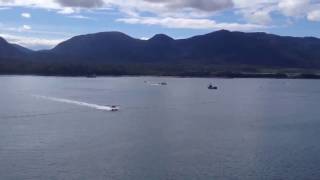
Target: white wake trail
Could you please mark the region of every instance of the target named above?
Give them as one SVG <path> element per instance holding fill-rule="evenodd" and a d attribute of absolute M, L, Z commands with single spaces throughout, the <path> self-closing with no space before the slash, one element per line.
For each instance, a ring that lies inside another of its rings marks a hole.
<path fill-rule="evenodd" d="M 83 102 L 67 99 L 52 97 L 47 96 L 33 95 L 34 97 L 47 100 L 58 102 L 70 104 L 81 106 L 97 109 L 98 110 L 111 111 L 114 109 L 110 106 L 103 106 L 95 104 L 94 104 Z"/>

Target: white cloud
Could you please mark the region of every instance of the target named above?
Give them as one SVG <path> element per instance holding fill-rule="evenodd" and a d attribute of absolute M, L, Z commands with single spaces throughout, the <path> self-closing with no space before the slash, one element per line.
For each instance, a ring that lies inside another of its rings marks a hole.
<path fill-rule="evenodd" d="M 173 27 L 194 28 L 199 24 L 199 29 L 206 28 L 218 27 L 222 24 L 225 26 L 238 27 L 241 29 L 249 29 L 249 27 L 253 29 L 264 27 L 273 24 L 274 14 L 282 15 L 288 19 L 305 18 L 311 21 L 315 21 L 318 17 L 315 7 L 319 7 L 320 0 L 76 0 L 4 0 L 0 0 L 0 7 L 9 8 L 14 6 L 38 8 L 42 8 L 56 11 L 58 13 L 64 14 L 69 17 L 86 19 L 87 18 L 78 14 L 84 9 L 110 9 L 123 12 L 123 18 L 117 21 L 128 23 L 153 24 L 162 24 L 162 22 L 174 19 L 187 19 Z M 234 23 L 218 23 L 214 22 L 215 16 L 226 9 L 231 10 L 237 15 L 243 18 L 236 18 Z M 149 23 L 155 19 L 159 22 L 157 23 Z M 146 14 L 154 19 L 143 17 Z M 239 19 L 247 21 L 244 23 L 240 23 Z M 165 27 L 172 27 L 173 25 L 163 25 Z M 69 14 L 75 14 L 73 17 Z"/>
<path fill-rule="evenodd" d="M 27 31 L 32 29 L 32 27 L 28 25 L 23 25 L 21 28 L 22 32 L 23 30 Z"/>
<path fill-rule="evenodd" d="M 281 15 L 287 19 L 282 22 L 293 22 L 298 19 L 302 18 L 311 21 L 315 18 L 315 11 L 320 8 L 320 0 L 258 0 L 254 1 L 250 0 L 234 0 L 235 7 L 239 11 L 248 22 L 252 22 L 257 23 L 262 22 L 259 24 L 268 24 L 272 23 L 274 19 L 273 14 L 276 14 L 277 16 Z"/>
<path fill-rule="evenodd" d="M 259 11 L 254 11 L 250 13 L 245 14 L 244 17 L 251 22 L 259 24 L 270 24 L 272 22 L 272 18 L 270 14 L 270 11 L 266 10 L 261 10 Z"/>
<path fill-rule="evenodd" d="M 0 23 L 0 32 L 15 33 L 21 33 L 25 34 L 26 33 L 34 34 L 44 36 L 49 36 L 70 37 L 75 35 L 75 34 L 63 32 L 52 31 L 40 30 L 33 30 L 30 26 L 30 30 L 28 30 L 26 31 L 23 26 L 19 27 L 4 27 L 6 26 Z"/>
<path fill-rule="evenodd" d="M 190 29 L 222 29 L 235 30 L 248 31 L 256 29 L 260 29 L 265 28 L 265 27 L 261 25 L 251 24 L 228 23 L 218 23 L 213 20 L 207 19 L 201 19 L 179 18 L 167 18 L 145 17 L 141 17 L 139 18 L 122 18 L 117 20 L 117 21 L 126 23 L 130 24 L 134 24 L 155 25 L 159 25 L 165 27 L 171 28 Z"/>
<path fill-rule="evenodd" d="M 243 0 L 234 0 L 230 1 L 224 0 L 128 0 L 109 0 L 109 3 L 122 8 L 123 12 L 127 13 L 128 17 L 123 19 L 132 19 L 141 17 L 144 12 L 152 13 L 155 17 L 163 19 L 170 18 L 183 18 L 192 19 L 199 22 L 197 19 L 215 19 L 215 15 L 227 8 L 231 9 L 237 15 L 241 15 L 245 21 L 246 19 L 245 27 L 253 27 L 254 30 L 257 25 L 270 26 L 274 27 L 274 14 L 281 14 L 289 20 L 294 16 L 293 20 L 298 17 L 303 18 L 309 16 L 308 20 L 313 17 L 309 13 L 316 5 L 320 10 L 320 0 Z M 229 24 L 241 24 L 233 27 L 243 27 L 241 23 L 235 22 Z M 222 23 L 226 25 L 230 23 Z M 285 24 L 288 21 L 284 20 Z"/>
<path fill-rule="evenodd" d="M 96 9 L 101 9 L 108 8 L 112 7 L 126 13 L 127 11 L 131 14 L 145 12 L 149 12 L 154 13 L 158 15 L 165 14 L 180 14 L 184 11 L 184 14 L 198 14 L 205 11 L 210 14 L 217 11 L 227 8 L 232 8 L 233 4 L 232 0 L 76 0 L 40 0 L 0 0 L 0 6 L 15 6 L 28 7 L 50 9 L 56 10 L 58 12 L 65 13 L 69 14 L 80 9 L 89 9 L 87 8 Z"/>
<path fill-rule="evenodd" d="M 232 8 L 234 4 L 233 0 L 81 0 L 77 1 L 69 0 L 41 0 L 43 1 L 35 0 L 0 0 L 0 5 L 13 6 L 23 6 L 41 8 L 52 9 L 59 13 L 68 15 L 71 14 L 78 13 L 84 8 L 108 8 L 112 7 L 119 10 L 124 13 L 128 17 L 117 20 L 120 22 L 141 24 L 158 25 L 170 28 L 180 28 L 203 29 L 216 29 L 220 27 L 222 28 L 236 30 L 245 30 L 261 28 L 263 26 L 247 23 L 249 24 L 231 23 L 216 23 L 212 18 L 216 12 L 228 8 Z M 145 17 L 139 17 L 146 12 L 153 14 L 153 18 Z M 79 15 L 73 15 L 68 17 L 86 19 L 87 17 Z"/>
<path fill-rule="evenodd" d="M 26 18 L 31 18 L 31 14 L 29 13 L 23 13 L 22 12 L 21 17 Z"/>
<path fill-rule="evenodd" d="M 63 8 L 57 12 L 60 14 L 72 14 L 76 12 L 75 9 L 68 7 L 64 8 Z"/>
<path fill-rule="evenodd" d="M 17 6 L 22 7 L 30 7 L 37 8 L 54 9 L 58 9 L 62 7 L 53 0 L 0 0 L 0 6 L 11 7 Z"/>
<path fill-rule="evenodd" d="M 20 36 L 8 34 L 0 34 L 1 37 L 5 38 L 8 42 L 21 45 L 35 50 L 43 49 L 47 49 L 51 48 L 55 46 L 61 42 L 65 40 L 66 39 L 47 39 L 30 37 L 24 36 Z"/>
<path fill-rule="evenodd" d="M 160 4 L 166 8 L 168 8 L 177 10 L 182 8 L 186 8 L 197 9 L 203 11 L 215 11 L 227 8 L 233 7 L 233 1 L 231 0 L 144 0 L 144 1 L 153 3 L 157 3 Z"/>
<path fill-rule="evenodd" d="M 7 7 L 0 7 L 0 10 L 9 10 L 11 8 Z"/>
<path fill-rule="evenodd" d="M 309 19 L 307 20 L 314 21 L 320 21 L 320 10 L 316 10 L 312 11 L 309 13 L 308 14 L 307 18 Z"/>
<path fill-rule="evenodd" d="M 81 19 L 88 20 L 92 20 L 92 18 L 86 16 L 80 15 L 72 15 L 67 17 L 70 17 L 68 18 Z"/>
<path fill-rule="evenodd" d="M 42 49 L 48 49 L 53 47 L 59 43 L 73 36 L 75 35 L 63 32 L 51 31 L 37 30 L 33 30 L 31 26 L 27 25 L 24 25 L 20 27 L 9 27 L 4 24 L 0 24 L 0 37 L 2 37 L 8 40 L 9 42 L 21 45 L 25 47 L 37 50 Z"/>
<path fill-rule="evenodd" d="M 311 1 L 309 0 L 280 0 L 278 6 L 280 10 L 284 15 L 289 16 L 295 17 L 305 15 L 306 11 L 310 6 Z"/>

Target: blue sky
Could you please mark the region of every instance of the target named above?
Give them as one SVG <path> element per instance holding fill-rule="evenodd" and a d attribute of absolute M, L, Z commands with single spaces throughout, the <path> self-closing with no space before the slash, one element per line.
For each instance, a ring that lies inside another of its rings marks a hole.
<path fill-rule="evenodd" d="M 106 31 L 120 31 L 130 35 L 136 38 L 147 39 L 158 33 L 163 33 L 175 38 L 184 38 L 206 33 L 222 29 L 227 29 L 233 31 L 242 31 L 249 32 L 262 31 L 281 35 L 298 36 L 311 36 L 320 37 L 320 0 L 257 0 L 253 2 L 252 0 L 0 0 L 0 35 L 10 42 L 19 44 L 32 49 L 48 49 L 69 38 L 76 35 Z"/>

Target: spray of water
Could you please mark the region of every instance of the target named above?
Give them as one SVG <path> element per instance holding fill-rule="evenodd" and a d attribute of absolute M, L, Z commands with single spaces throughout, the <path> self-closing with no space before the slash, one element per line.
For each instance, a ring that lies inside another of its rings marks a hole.
<path fill-rule="evenodd" d="M 63 103 L 71 104 L 81 106 L 87 107 L 99 110 L 110 111 L 114 110 L 114 108 L 110 106 L 105 106 L 83 102 L 67 99 L 54 97 L 53 97 L 37 95 L 33 95 L 34 97 L 47 100 Z"/>

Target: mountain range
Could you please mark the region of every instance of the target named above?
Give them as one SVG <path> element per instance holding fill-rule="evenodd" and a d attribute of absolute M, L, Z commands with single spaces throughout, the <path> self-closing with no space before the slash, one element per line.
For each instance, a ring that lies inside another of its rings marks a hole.
<path fill-rule="evenodd" d="M 127 65 L 134 64 L 148 64 L 157 65 L 157 64 L 174 66 L 175 65 L 222 66 L 226 68 L 233 66 L 242 66 L 266 68 L 311 68 L 316 69 L 320 68 L 320 39 L 312 37 L 295 37 L 281 36 L 259 32 L 255 33 L 233 32 L 225 30 L 218 31 L 185 39 L 174 39 L 164 34 L 158 34 L 148 40 L 137 39 L 120 32 L 104 32 L 77 36 L 61 43 L 52 49 L 40 51 L 33 51 L 18 45 L 9 43 L 0 37 L 0 59 L 3 63 L 8 59 L 13 59 L 20 61 L 38 63 L 44 62 L 74 64 L 80 63 L 93 64 L 103 64 L 116 65 L 123 64 Z"/>

